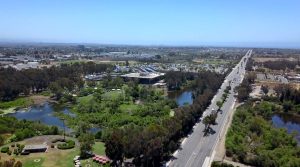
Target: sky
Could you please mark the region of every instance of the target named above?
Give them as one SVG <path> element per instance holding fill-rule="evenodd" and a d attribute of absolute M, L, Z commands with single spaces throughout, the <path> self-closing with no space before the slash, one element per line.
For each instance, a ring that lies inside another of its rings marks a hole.
<path fill-rule="evenodd" d="M 191 46 L 214 45 L 247 46 L 294 47 L 300 48 L 300 0 L 182 0 L 0 0 L 0 41 L 9 42 L 42 42 L 65 43 L 88 43 L 111 44 L 148 45 L 165 45 Z"/>

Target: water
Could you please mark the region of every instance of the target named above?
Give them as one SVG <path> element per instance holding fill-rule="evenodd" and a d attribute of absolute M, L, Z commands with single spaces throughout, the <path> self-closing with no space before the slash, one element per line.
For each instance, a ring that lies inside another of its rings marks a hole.
<path fill-rule="evenodd" d="M 183 90 L 179 91 L 173 91 L 168 93 L 168 97 L 175 100 L 178 105 L 180 106 L 184 106 L 186 104 L 192 104 L 193 102 L 193 98 L 192 91 L 190 90 Z"/>
<path fill-rule="evenodd" d="M 48 103 L 43 104 L 45 105 L 39 106 L 33 106 L 27 111 L 23 109 L 17 111 L 17 112 L 9 114 L 8 115 L 16 118 L 19 120 L 24 120 L 22 119 L 33 121 L 38 121 L 44 124 L 49 125 L 56 126 L 61 129 L 65 128 L 64 127 L 64 123 L 63 120 L 58 118 L 59 117 L 54 116 L 54 113 L 59 111 L 55 110 L 53 106 Z M 75 114 L 70 112 L 67 108 L 63 108 L 61 111 L 65 114 L 72 116 L 70 117 L 74 117 L 76 116 Z M 67 132 L 73 131 L 69 128 L 69 127 L 65 126 Z"/>
<path fill-rule="evenodd" d="M 8 115 L 16 118 L 19 120 L 24 120 L 22 119 L 33 121 L 38 121 L 42 123 L 47 125 L 56 126 L 62 130 L 63 130 L 64 126 L 64 121 L 61 119 L 55 116 L 55 112 L 61 112 L 66 115 L 68 115 L 71 117 L 76 117 L 76 114 L 71 112 L 68 108 L 55 105 L 52 105 L 48 103 L 43 104 L 45 105 L 37 106 L 33 106 L 27 111 L 23 109 L 17 111 L 17 112 L 9 114 Z M 97 127 L 93 127 L 88 130 L 88 131 L 94 134 L 101 130 L 102 129 Z M 65 129 L 67 133 L 70 133 L 75 131 L 69 127 L 68 128 L 65 124 Z"/>
<path fill-rule="evenodd" d="M 100 131 L 101 131 L 101 128 L 97 127 L 93 127 L 89 129 L 89 132 L 93 134 L 95 134 Z"/>
<path fill-rule="evenodd" d="M 288 133 L 297 132 L 297 136 L 296 134 L 295 138 L 297 141 L 299 145 L 300 143 L 300 117 L 295 116 L 287 114 L 276 114 L 272 116 L 272 123 L 274 127 L 279 128 L 283 128 L 287 129 Z"/>

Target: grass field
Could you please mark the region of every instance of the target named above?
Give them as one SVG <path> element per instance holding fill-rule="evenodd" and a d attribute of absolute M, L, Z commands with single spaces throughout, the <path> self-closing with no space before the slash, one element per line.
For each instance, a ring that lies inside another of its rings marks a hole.
<path fill-rule="evenodd" d="M 15 158 L 17 162 L 18 161 L 22 161 L 23 167 L 73 167 L 74 165 L 73 160 L 76 155 L 79 155 L 80 152 L 78 147 L 75 148 L 67 150 L 61 150 L 54 148 L 48 148 L 48 151 L 44 153 L 32 153 L 29 155 L 17 155 L 19 156 L 14 155 L 10 156 L 5 153 L 0 153 L 1 159 L 2 160 L 7 160 L 11 158 Z M 95 142 L 95 144 L 93 147 L 93 152 L 98 155 L 105 155 L 105 147 L 103 142 Z M 90 159 L 82 160 L 82 166 L 85 166 L 85 164 L 89 164 L 92 166 L 98 166 L 100 165 L 94 162 L 93 162 L 91 158 Z M 10 144 L 6 145 L 10 147 Z"/>
<path fill-rule="evenodd" d="M 105 146 L 103 142 L 95 142 L 95 145 L 93 147 L 93 152 L 96 154 L 101 155 L 105 155 Z"/>
<path fill-rule="evenodd" d="M 22 162 L 23 167 L 42 167 L 43 161 L 44 163 L 45 158 L 39 157 L 37 158 L 28 158 L 23 164 Z"/>
<path fill-rule="evenodd" d="M 7 160 L 11 158 L 15 158 L 17 162 L 18 161 L 22 161 L 23 167 L 72 167 L 74 166 L 73 162 L 73 158 L 77 155 L 79 155 L 79 151 L 78 147 L 73 149 L 67 150 L 61 150 L 55 149 L 45 153 L 31 153 L 30 155 L 8 156 L 7 154 L 1 153 L 0 154 L 2 160 Z"/>

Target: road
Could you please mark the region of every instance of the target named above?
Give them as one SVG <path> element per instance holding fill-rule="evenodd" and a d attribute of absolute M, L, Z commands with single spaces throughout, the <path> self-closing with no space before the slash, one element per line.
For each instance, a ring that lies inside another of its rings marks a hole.
<path fill-rule="evenodd" d="M 233 112 L 233 108 L 236 100 L 233 93 L 234 88 L 238 86 L 242 81 L 244 77 L 245 73 L 245 66 L 248 60 L 252 53 L 252 50 L 248 50 L 246 54 L 225 79 L 219 90 L 213 99 L 210 106 L 206 110 L 200 120 L 211 113 L 212 109 L 216 109 L 218 108 L 216 104 L 217 101 L 221 100 L 223 92 L 230 83 L 231 87 L 230 93 L 226 101 L 221 109 L 223 113 L 219 113 L 217 119 L 217 125 L 211 125 L 212 128 L 216 133 L 205 136 L 203 131 L 205 126 L 201 121 L 194 126 L 193 131 L 187 138 L 185 138 L 181 144 L 181 149 L 177 150 L 173 155 L 174 159 L 167 162 L 166 166 L 175 167 L 204 167 L 209 166 L 213 158 L 215 153 L 215 149 L 217 142 L 220 138 L 220 132 L 224 130 L 224 125 L 229 122 L 227 120 L 229 112 Z"/>

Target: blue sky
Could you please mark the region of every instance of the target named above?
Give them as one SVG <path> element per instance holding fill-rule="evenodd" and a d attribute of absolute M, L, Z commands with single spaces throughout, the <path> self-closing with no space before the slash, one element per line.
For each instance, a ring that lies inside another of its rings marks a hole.
<path fill-rule="evenodd" d="M 4 0 L 0 0 L 0 41 L 61 42 L 115 44 L 165 45 L 218 45 L 255 46 L 259 45 L 268 46 L 300 47 L 300 0 L 294 0 L 178 0 Z"/>

